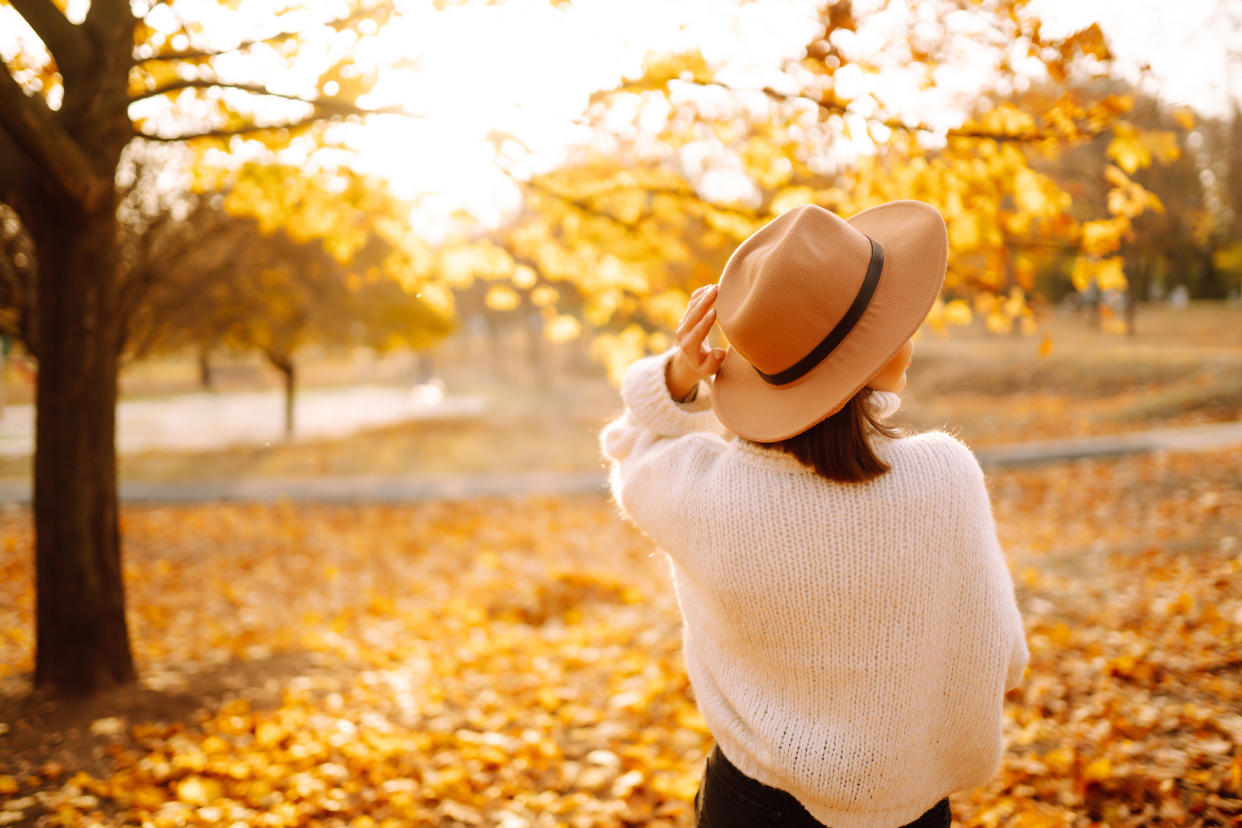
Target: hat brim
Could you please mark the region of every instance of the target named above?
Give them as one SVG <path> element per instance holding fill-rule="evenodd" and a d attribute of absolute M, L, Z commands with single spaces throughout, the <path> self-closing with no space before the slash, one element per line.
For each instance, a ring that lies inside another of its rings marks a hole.
<path fill-rule="evenodd" d="M 889 361 L 922 324 L 941 289 L 947 264 L 948 242 L 944 220 L 933 207 L 918 201 L 894 201 L 865 210 L 846 222 L 884 247 L 884 265 L 874 296 L 852 330 L 828 358 L 795 383 L 780 387 L 769 385 L 746 359 L 731 347 L 712 383 L 712 404 L 718 419 L 736 435 L 758 442 L 774 442 L 797 435 L 840 410 Z"/>

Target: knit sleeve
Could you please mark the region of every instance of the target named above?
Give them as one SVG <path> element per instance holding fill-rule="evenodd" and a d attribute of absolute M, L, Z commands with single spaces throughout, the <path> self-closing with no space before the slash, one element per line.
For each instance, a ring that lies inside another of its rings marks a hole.
<path fill-rule="evenodd" d="M 1017 605 L 1013 581 L 998 538 L 985 478 L 974 456 L 970 453 L 972 487 L 978 513 L 985 518 L 982 523 L 983 560 L 988 582 L 996 592 L 994 599 L 999 611 L 999 625 L 1009 644 L 1004 687 L 1006 691 L 1017 687 L 1020 683 L 1029 660 L 1029 652 L 1022 619 Z"/>
<path fill-rule="evenodd" d="M 702 393 L 693 403 L 681 404 L 672 400 L 665 384 L 664 371 L 670 352 L 637 360 L 627 371 L 622 383 L 621 395 L 626 408 L 623 415 L 606 426 L 601 433 L 602 452 L 611 461 L 610 484 L 614 497 L 631 519 L 663 547 L 668 536 L 664 530 L 680 524 L 681 519 L 676 513 L 677 493 L 695 484 L 695 469 L 715 450 L 725 447 L 721 435 L 723 430 Z"/>
<path fill-rule="evenodd" d="M 665 381 L 665 369 L 673 354 L 668 352 L 638 360 L 627 370 L 622 383 L 621 396 L 626 406 L 645 427 L 660 437 L 675 437 L 695 431 L 715 430 L 718 422 L 712 412 L 709 400 L 702 393 L 691 403 L 677 403 L 670 397 Z"/>
<path fill-rule="evenodd" d="M 984 474 L 972 452 L 963 444 L 948 435 L 941 434 L 937 437 L 949 449 L 951 466 L 960 473 L 954 477 L 962 489 L 966 534 L 974 539 L 965 551 L 969 556 L 967 564 L 979 577 L 969 579 L 972 594 L 964 596 L 964 602 L 976 609 L 980 623 L 978 633 L 990 637 L 1004 653 L 1003 663 L 996 666 L 1003 671 L 1004 691 L 1019 686 L 1029 659 L 1029 654 L 1022 619 L 1017 605 L 1013 581 L 999 541 Z"/>
<path fill-rule="evenodd" d="M 656 440 L 679 437 L 698 431 L 719 433 L 720 425 L 703 394 L 691 403 L 678 403 L 672 399 L 665 384 L 664 371 L 671 352 L 636 360 L 630 367 L 622 380 L 621 394 L 626 410 L 622 416 L 605 427 L 601 435 L 602 450 L 607 458 L 618 463 L 625 463 L 637 449 L 649 449 Z"/>

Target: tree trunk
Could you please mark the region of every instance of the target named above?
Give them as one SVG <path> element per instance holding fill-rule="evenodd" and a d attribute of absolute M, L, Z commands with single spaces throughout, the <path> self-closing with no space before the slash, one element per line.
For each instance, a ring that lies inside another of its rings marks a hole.
<path fill-rule="evenodd" d="M 545 390 L 549 385 L 548 367 L 546 362 L 542 318 L 532 313 L 523 321 L 527 342 L 528 362 L 534 386 Z"/>
<path fill-rule="evenodd" d="M 210 349 L 206 346 L 200 346 L 198 349 L 197 358 L 200 387 L 202 391 L 213 391 L 213 378 L 212 369 L 210 361 Z"/>
<path fill-rule="evenodd" d="M 16 189 L 18 211 L 35 244 L 38 265 L 37 310 L 38 367 L 34 477 L 36 612 L 35 685 L 70 693 L 87 693 L 136 678 L 127 631 L 119 531 L 115 426 L 119 340 L 116 295 L 121 263 L 114 180 L 121 153 L 132 136 L 127 91 L 133 46 L 133 18 L 124 0 L 93 0 L 82 30 L 62 29 L 62 33 L 87 32 L 78 43 L 69 35 L 62 44 L 64 91 L 61 109 L 45 117 L 37 104 L 5 122 L 37 127 L 43 136 L 24 145 L 26 153 L 36 148 Z"/>
<path fill-rule="evenodd" d="M 136 679 L 128 640 L 118 524 L 115 437 L 117 370 L 116 335 L 112 304 L 118 260 L 115 200 L 110 197 L 102 208 L 84 217 L 44 205 L 31 229 L 37 236 L 40 267 L 38 298 L 39 367 L 36 397 L 36 443 L 34 481 L 37 623 L 35 683 L 71 693 L 87 693 L 106 686 Z"/>
<path fill-rule="evenodd" d="M 499 380 L 504 376 L 503 363 L 504 345 L 499 322 L 489 314 L 484 314 L 483 318 L 485 323 L 486 339 L 492 379 Z"/>
<path fill-rule="evenodd" d="M 7 378 L 8 374 L 9 350 L 10 346 L 8 337 L 0 337 L 0 416 L 2 416 L 7 397 Z"/>
<path fill-rule="evenodd" d="M 291 358 L 287 363 L 287 368 L 283 369 L 285 392 L 284 400 L 285 422 L 285 433 L 286 439 L 290 439 L 294 436 L 295 424 L 294 415 L 296 368 Z"/>
<path fill-rule="evenodd" d="M 286 439 L 290 439 L 294 436 L 295 424 L 294 410 L 296 383 L 296 367 L 292 356 L 281 354 L 274 354 L 269 352 L 267 355 L 270 362 L 282 375 L 284 390 L 284 430 Z"/>
<path fill-rule="evenodd" d="M 428 350 L 423 350 L 416 353 L 417 375 L 417 384 L 428 384 L 436 378 L 436 354 Z"/>

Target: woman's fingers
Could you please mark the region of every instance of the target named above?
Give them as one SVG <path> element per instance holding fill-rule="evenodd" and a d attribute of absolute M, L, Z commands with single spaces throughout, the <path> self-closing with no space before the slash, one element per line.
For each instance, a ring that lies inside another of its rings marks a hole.
<path fill-rule="evenodd" d="M 688 333 L 699 320 L 706 307 L 703 301 L 703 295 L 696 292 L 692 297 L 690 302 L 675 333 L 675 336 L 678 342 L 682 341 Z"/>
<path fill-rule="evenodd" d="M 715 308 L 708 308 L 704 313 L 702 317 L 692 329 L 687 337 L 687 345 L 692 348 L 695 352 L 707 356 L 703 351 L 703 343 L 715 321 L 716 315 Z"/>
<path fill-rule="evenodd" d="M 680 342 L 680 349 L 688 365 L 700 376 L 709 376 L 714 373 L 706 363 L 710 359 L 711 351 L 704 344 L 707 335 L 715 321 L 716 315 L 714 308 L 709 308 L 698 322 Z"/>
<path fill-rule="evenodd" d="M 716 319 L 716 312 L 713 306 L 717 292 L 717 286 L 712 284 L 700 288 L 694 292 L 675 335 L 678 348 L 678 360 L 684 365 L 686 370 L 703 378 L 709 378 L 716 373 L 724 359 L 725 353 L 722 349 L 713 349 L 705 345 L 705 341 Z"/>
<path fill-rule="evenodd" d="M 700 322 L 714 301 L 716 292 L 714 284 L 700 288 L 693 293 L 686 311 L 675 333 L 675 337 L 679 343 L 685 340 Z"/>

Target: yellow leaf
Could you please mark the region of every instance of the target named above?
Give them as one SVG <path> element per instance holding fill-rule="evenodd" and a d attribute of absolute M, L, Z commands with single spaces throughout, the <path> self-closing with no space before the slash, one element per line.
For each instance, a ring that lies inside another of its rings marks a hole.
<path fill-rule="evenodd" d="M 1123 219 L 1115 218 L 1106 220 L 1084 222 L 1082 226 L 1082 247 L 1085 252 L 1094 255 L 1103 255 L 1115 250 L 1120 246 L 1123 234 L 1128 230 L 1129 223 Z"/>
<path fill-rule="evenodd" d="M 177 798 L 186 804 L 203 806 L 209 804 L 222 796 L 223 790 L 221 785 L 218 781 L 197 776 L 190 776 L 180 781 L 176 786 Z"/>
<path fill-rule="evenodd" d="M 773 198 L 770 207 L 770 212 L 774 215 L 778 215 L 798 206 L 814 203 L 814 190 L 806 186 L 797 186 L 784 189 Z"/>
<path fill-rule="evenodd" d="M 1119 257 L 1112 257 L 1100 263 L 1094 275 L 1097 284 L 1101 290 L 1124 290 L 1127 286 L 1127 281 L 1123 269 L 1123 259 Z"/>
<path fill-rule="evenodd" d="M 539 307 L 544 307 L 553 305 L 559 299 L 559 293 L 555 288 L 545 285 L 537 288 L 532 292 L 531 297 L 532 303 Z"/>
<path fill-rule="evenodd" d="M 1106 181 L 1116 187 L 1123 187 L 1130 184 L 1130 179 L 1122 170 L 1110 164 L 1105 166 L 1105 177 Z"/>
<path fill-rule="evenodd" d="M 545 686 L 539 688 L 536 692 L 536 699 L 541 706 L 547 711 L 552 712 L 559 708 L 561 704 L 560 696 L 553 689 Z"/>
<path fill-rule="evenodd" d="M 1029 168 L 1025 168 L 1018 171 L 1014 181 L 1014 199 L 1019 209 L 1037 215 L 1043 215 L 1047 210 L 1050 203 L 1043 189 L 1041 180 L 1039 175 Z"/>
<path fill-rule="evenodd" d="M 566 315 L 558 315 L 546 324 L 544 330 L 544 335 L 547 340 L 554 343 L 564 343 L 576 339 L 581 333 L 581 324 L 576 318 Z"/>
<path fill-rule="evenodd" d="M 985 320 L 985 325 L 989 332 L 996 334 L 1005 334 L 1011 332 L 1013 328 L 1013 318 L 998 310 L 989 314 Z"/>
<path fill-rule="evenodd" d="M 529 289 L 535 285 L 537 280 L 537 276 L 534 270 L 528 266 L 524 265 L 519 265 L 515 267 L 511 276 L 511 280 L 515 287 L 522 289 Z"/>
<path fill-rule="evenodd" d="M 983 126 L 990 131 L 1013 135 L 1019 135 L 1034 132 L 1037 126 L 1031 115 L 1018 107 L 1008 103 L 1002 103 L 986 114 L 982 119 Z"/>
<path fill-rule="evenodd" d="M 263 723 L 256 728 L 255 739 L 255 744 L 262 748 L 272 748 L 278 746 L 284 739 L 286 735 L 284 729 L 274 722 L 269 721 Z"/>
<path fill-rule="evenodd" d="M 1049 356 L 1052 350 L 1053 344 L 1052 338 L 1046 334 L 1042 339 L 1038 348 L 1038 352 L 1041 358 L 1045 358 Z"/>
<path fill-rule="evenodd" d="M 1173 111 L 1173 116 L 1178 123 L 1187 131 L 1193 130 L 1195 125 L 1195 119 L 1192 110 L 1188 107 L 1181 107 Z"/>
<path fill-rule="evenodd" d="M 5 775 L 0 777 L 0 795 L 7 795 L 15 793 L 19 788 L 18 780 L 14 776 Z"/>
<path fill-rule="evenodd" d="M 1107 149 L 1107 156 L 1114 160 L 1126 172 L 1131 174 L 1140 168 L 1149 166 L 1152 161 L 1152 156 L 1147 146 L 1140 138 L 1134 127 L 1129 122 L 1121 121 L 1114 128 L 1114 137 Z"/>
<path fill-rule="evenodd" d="M 1078 257 L 1075 261 L 1071 274 L 1071 281 L 1076 291 L 1081 292 L 1086 291 L 1090 286 L 1092 282 L 1094 274 L 1091 261 L 1084 257 Z"/>
<path fill-rule="evenodd" d="M 973 249 L 979 245 L 982 238 L 982 234 L 978 217 L 974 213 L 965 212 L 948 222 L 948 232 L 951 245 L 955 250 L 962 251 Z"/>
<path fill-rule="evenodd" d="M 670 81 L 678 80 L 708 82 L 713 79 L 712 71 L 700 52 L 696 50 L 688 53 L 651 55 L 644 62 L 642 76 L 636 80 L 629 81 L 623 86 L 626 90 L 634 92 L 661 89 L 665 88 Z"/>
<path fill-rule="evenodd" d="M 973 310 L 975 315 L 986 317 L 997 309 L 998 303 L 998 298 L 995 294 L 989 293 L 979 293 L 974 296 L 973 301 Z"/>
<path fill-rule="evenodd" d="M 1062 775 L 1069 771 L 1073 766 L 1074 762 L 1074 754 L 1069 750 L 1063 747 L 1058 747 L 1043 756 L 1043 762 L 1050 769 L 1057 773 Z"/>
<path fill-rule="evenodd" d="M 1181 154 L 1180 144 L 1175 133 L 1170 131 L 1161 131 L 1153 130 L 1140 133 L 1140 139 L 1150 154 L 1163 165 L 1179 159 Z"/>
<path fill-rule="evenodd" d="M 488 308 L 498 311 L 511 311 L 520 305 L 522 299 L 516 292 L 506 285 L 497 284 L 490 287 L 485 297 L 485 303 Z"/>
<path fill-rule="evenodd" d="M 1034 284 L 1035 272 L 1035 265 L 1028 256 L 1018 255 L 1014 262 L 1014 276 L 1019 285 L 1028 290 L 1032 288 Z"/>
<path fill-rule="evenodd" d="M 1010 295 L 1001 308 L 1005 315 L 1011 318 L 1016 318 L 1022 315 L 1027 311 L 1027 307 L 1023 291 L 1019 288 L 1015 288 L 1011 290 Z"/>
<path fill-rule="evenodd" d="M 1112 772 L 1111 763 L 1107 757 L 1099 757 L 1087 765 L 1083 773 L 1083 777 L 1088 781 L 1103 781 L 1111 778 Z"/>
<path fill-rule="evenodd" d="M 969 325 L 972 320 L 973 316 L 969 305 L 963 300 L 958 299 L 951 301 L 945 305 L 944 312 L 944 319 L 947 324 L 951 325 L 964 326 Z"/>

